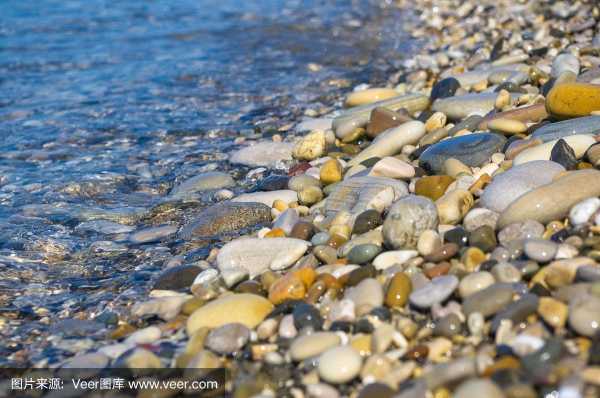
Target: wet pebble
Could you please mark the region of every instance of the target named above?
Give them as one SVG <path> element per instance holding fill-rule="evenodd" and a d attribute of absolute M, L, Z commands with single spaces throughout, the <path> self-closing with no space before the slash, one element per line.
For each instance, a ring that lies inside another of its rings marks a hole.
<path fill-rule="evenodd" d="M 452 294 L 459 284 L 459 280 L 453 275 L 446 275 L 435 278 L 425 285 L 415 290 L 410 294 L 409 299 L 411 304 L 419 308 L 429 308 L 435 304 L 443 302 Z"/>

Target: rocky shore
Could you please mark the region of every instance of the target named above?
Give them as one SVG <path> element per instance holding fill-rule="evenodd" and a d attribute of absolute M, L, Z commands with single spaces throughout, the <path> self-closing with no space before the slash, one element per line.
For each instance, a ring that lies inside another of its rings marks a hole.
<path fill-rule="evenodd" d="M 224 171 L 208 170 L 177 183 L 150 212 L 94 215 L 85 227 L 116 237 L 99 242 L 100 250 L 125 257 L 128 245 L 145 248 L 147 257 L 166 258 L 149 280 L 140 280 L 148 290 L 144 300 L 128 300 L 126 291 L 119 296 L 119 306 L 64 322 L 54 330 L 97 337 L 76 349 L 73 357 L 56 362 L 41 360 L 29 366 L 100 368 L 115 366 L 227 369 L 229 375 L 224 394 L 238 398 L 255 397 L 465 398 L 596 397 L 600 395 L 600 8 L 595 1 L 432 0 L 396 3 L 419 16 L 404 28 L 423 45 L 380 87 L 364 82 L 328 106 L 305 110 L 302 120 L 290 120 L 277 132 L 237 138 L 225 161 L 231 166 Z M 8 328 L 12 320 L 2 317 L 2 328 Z M 169 396 L 147 391 L 138 396 Z M 196 206 L 208 197 L 211 205 Z"/>

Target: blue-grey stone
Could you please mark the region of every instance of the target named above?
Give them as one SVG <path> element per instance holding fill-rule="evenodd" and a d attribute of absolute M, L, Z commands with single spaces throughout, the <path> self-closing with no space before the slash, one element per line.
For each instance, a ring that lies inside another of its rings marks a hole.
<path fill-rule="evenodd" d="M 594 135 L 600 132 L 600 116 L 588 116 L 584 117 L 576 118 L 554 123 L 548 124 L 537 129 L 532 135 L 533 138 L 537 138 L 545 142 L 563 138 L 574 135 Z"/>

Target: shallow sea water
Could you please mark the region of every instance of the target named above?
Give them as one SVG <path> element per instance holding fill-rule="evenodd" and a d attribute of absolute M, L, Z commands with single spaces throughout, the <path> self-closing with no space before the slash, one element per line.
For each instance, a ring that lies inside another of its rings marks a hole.
<path fill-rule="evenodd" d="M 133 245 L 126 240 L 129 230 L 189 219 L 210 202 L 210 198 L 177 209 L 175 217 L 156 216 L 155 208 L 174 184 L 199 172 L 216 169 L 229 170 L 239 181 L 235 193 L 248 188 L 244 170 L 232 168 L 226 161 L 226 152 L 237 147 L 233 139 L 240 136 L 252 138 L 298 121 L 307 109 L 332 109 L 342 94 L 358 83 L 382 84 L 400 65 L 415 44 L 408 41 L 402 27 L 409 16 L 381 1 L 262 0 L 258 1 L 213 0 L 142 1 L 50 0 L 31 2 L 4 0 L 0 17 L 0 316 L 0 365 L 50 363 L 67 352 L 83 349 L 93 343 L 63 344 L 61 338 L 90 337 L 93 327 L 80 333 L 64 320 L 84 320 L 139 299 L 167 261 L 180 254 L 186 263 L 204 259 L 210 246 L 195 248 L 173 242 Z"/>

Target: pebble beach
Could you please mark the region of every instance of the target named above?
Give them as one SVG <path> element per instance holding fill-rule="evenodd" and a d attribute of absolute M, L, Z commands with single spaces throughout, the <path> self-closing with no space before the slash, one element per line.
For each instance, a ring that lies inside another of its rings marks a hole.
<path fill-rule="evenodd" d="M 127 171 L 68 183 L 20 206 L 3 224 L 52 229 L 22 243 L 1 247 L 0 323 L 2 367 L 103 369 L 112 367 L 228 370 L 226 384 L 209 396 L 317 398 L 531 398 L 540 397 L 583 398 L 600 397 L 600 4 L 594 1 L 492 0 L 398 0 L 385 7 L 405 16 L 398 28 L 413 45 L 384 66 L 364 56 L 374 72 L 370 81 L 327 74 L 321 88 L 324 94 L 286 109 L 284 100 L 261 127 L 245 131 L 211 130 L 199 140 L 193 134 L 163 135 L 151 148 L 129 156 Z M 55 284 L 43 303 L 10 289 L 10 284 L 28 279 L 28 293 L 43 289 L 45 278 L 68 271 L 70 285 Z M 1 158 L 50 162 L 61 158 L 61 147 L 46 143 L 42 150 L 20 148 Z M 25 201 L 43 187 L 1 180 L 0 203 Z M 144 391 L 138 397 L 190 396 L 188 391 Z M 329 68 L 312 61 L 305 68 L 316 75 Z M 93 206 L 72 203 L 72 197 L 95 201 Z M 86 141 L 80 145 L 104 145 L 111 140 Z M 346 20 L 350 36 L 359 22 Z M 71 291 L 83 292 L 77 300 L 67 297 Z M 76 243 L 65 243 L 65 236 L 76 236 Z M 134 144 L 116 140 L 114 148 Z"/>

